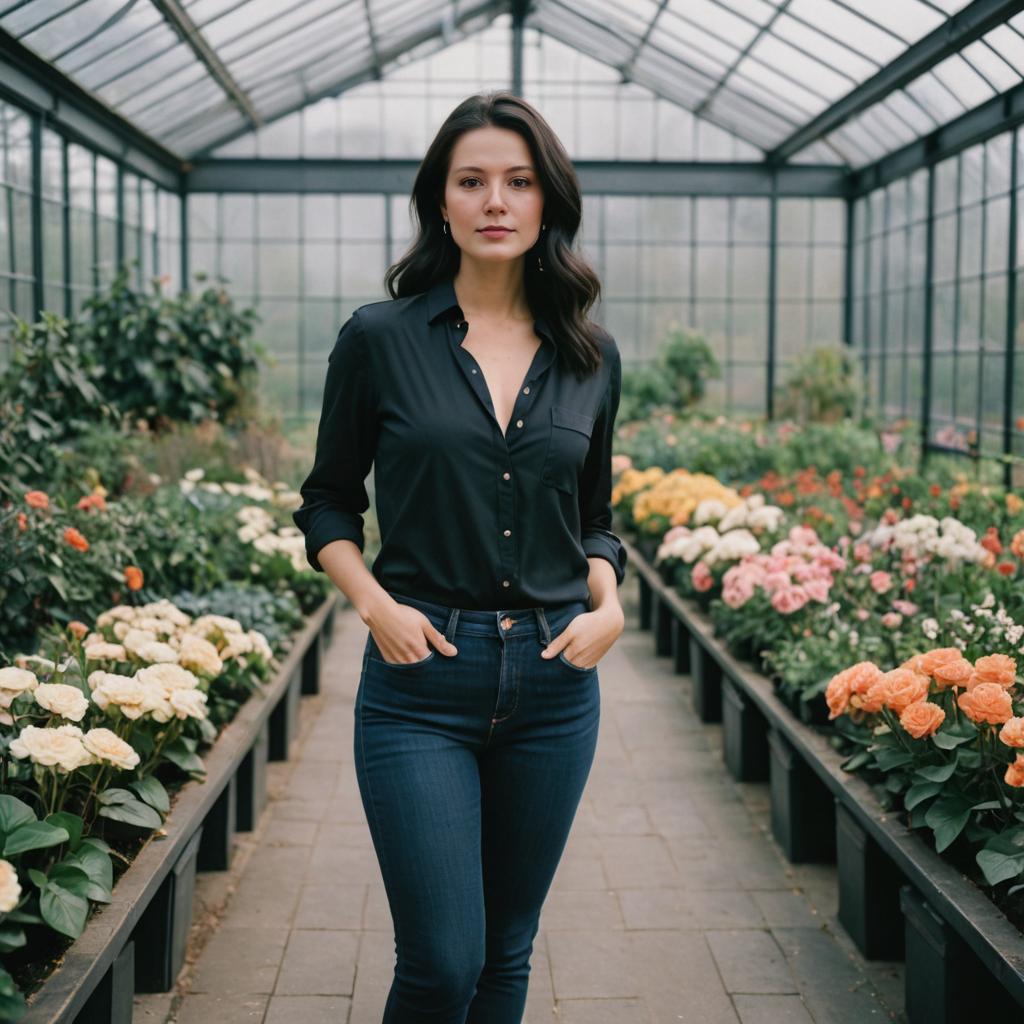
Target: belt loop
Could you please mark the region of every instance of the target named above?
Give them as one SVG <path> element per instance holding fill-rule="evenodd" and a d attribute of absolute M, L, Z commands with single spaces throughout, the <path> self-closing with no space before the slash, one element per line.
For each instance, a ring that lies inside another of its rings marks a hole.
<path fill-rule="evenodd" d="M 551 635 L 548 622 L 542 607 L 536 607 L 535 614 L 537 619 L 538 625 L 544 646 L 551 644 Z"/>
<path fill-rule="evenodd" d="M 449 620 L 445 632 L 445 638 L 449 643 L 453 643 L 459 614 L 459 608 L 453 607 L 450 611 Z"/>

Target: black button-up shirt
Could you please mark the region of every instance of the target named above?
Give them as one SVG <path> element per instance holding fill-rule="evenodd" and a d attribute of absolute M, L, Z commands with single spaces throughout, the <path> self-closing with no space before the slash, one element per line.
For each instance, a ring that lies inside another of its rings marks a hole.
<path fill-rule="evenodd" d="M 449 606 L 494 610 L 550 605 L 578 599 L 589 603 L 589 555 L 608 559 L 620 584 L 625 573 L 626 550 L 611 530 L 611 448 L 621 385 L 621 361 L 614 338 L 602 329 L 596 332 L 603 358 L 599 371 L 583 380 L 560 365 L 549 324 L 537 317 L 533 328 L 542 341 L 519 388 L 506 435 L 502 434 L 481 367 L 462 343 L 468 330 L 450 277 L 420 294 L 361 305 L 342 326 L 328 361 L 314 465 L 300 489 L 304 502 L 292 517 L 305 536 L 306 556 L 313 570 L 323 571 L 316 554 L 330 541 L 347 537 L 364 550 L 362 513 L 370 506 L 364 482 L 373 464 L 381 549 L 370 570 L 385 589 Z"/>

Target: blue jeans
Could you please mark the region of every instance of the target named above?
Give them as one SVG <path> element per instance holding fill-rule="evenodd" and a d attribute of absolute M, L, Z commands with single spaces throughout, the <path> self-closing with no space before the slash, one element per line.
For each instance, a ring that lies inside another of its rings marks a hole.
<path fill-rule="evenodd" d="M 368 631 L 354 711 L 354 752 L 357 780 L 394 923 L 397 963 L 381 1024 L 520 1024 L 524 1012 L 532 947 L 544 901 L 564 849 L 595 754 L 600 712 L 598 670 L 577 667 L 563 657 L 541 658 L 541 650 L 588 606 L 582 600 L 545 608 L 486 611 L 451 608 L 389 592 L 396 601 L 419 609 L 459 652 L 449 657 L 432 647 L 424 660 L 402 664 L 388 663 Z"/>

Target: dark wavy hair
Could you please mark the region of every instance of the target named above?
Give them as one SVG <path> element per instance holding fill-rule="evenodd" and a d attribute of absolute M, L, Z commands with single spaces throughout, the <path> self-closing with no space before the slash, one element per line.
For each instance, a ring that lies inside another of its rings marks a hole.
<path fill-rule="evenodd" d="M 524 283 L 528 304 L 535 317 L 543 316 L 550 323 L 563 364 L 579 373 L 593 373 L 601 364 L 601 353 L 594 334 L 595 324 L 585 315 L 602 293 L 599 278 L 588 262 L 572 247 L 581 219 L 581 196 L 576 172 L 562 144 L 539 112 L 522 98 L 505 90 L 466 97 L 447 117 L 431 143 L 418 169 L 410 202 L 410 212 L 420 229 L 407 251 L 385 273 L 385 285 L 392 299 L 422 293 L 439 281 L 456 274 L 462 252 L 443 228 L 441 209 L 454 144 L 464 132 L 488 125 L 514 130 L 526 139 L 544 195 L 543 222 L 546 226 L 534 247 L 525 252 Z M 537 268 L 537 254 L 543 260 L 543 272 Z"/>

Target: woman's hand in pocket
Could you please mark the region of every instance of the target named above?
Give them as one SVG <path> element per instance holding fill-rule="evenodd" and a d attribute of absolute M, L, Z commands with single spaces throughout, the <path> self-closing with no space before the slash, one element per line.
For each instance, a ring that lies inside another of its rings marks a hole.
<path fill-rule="evenodd" d="M 386 662 L 397 664 L 411 663 L 425 659 L 429 654 L 432 645 L 441 654 L 452 656 L 458 653 L 457 648 L 446 640 L 444 636 L 419 609 L 392 600 L 367 623 L 374 641 Z"/>
<path fill-rule="evenodd" d="M 574 617 L 558 636 L 542 651 L 542 658 L 556 658 L 562 652 L 572 665 L 585 669 L 595 666 L 623 631 L 625 622 L 622 607 L 616 604 L 582 613 Z"/>

